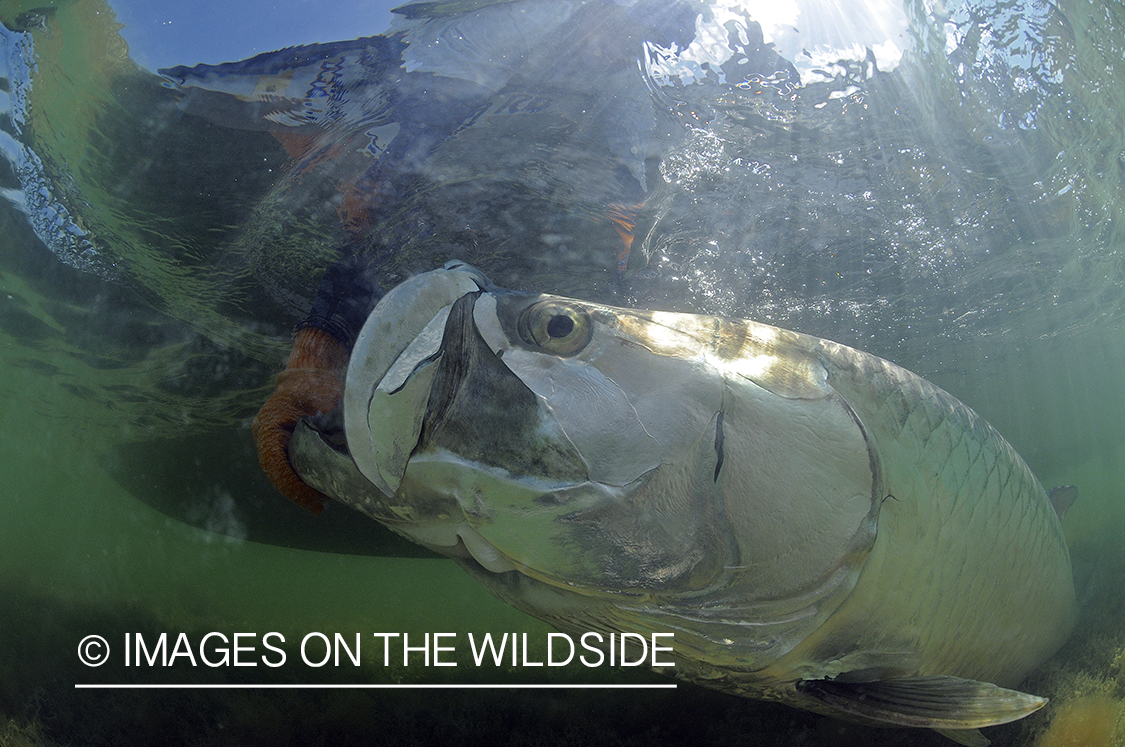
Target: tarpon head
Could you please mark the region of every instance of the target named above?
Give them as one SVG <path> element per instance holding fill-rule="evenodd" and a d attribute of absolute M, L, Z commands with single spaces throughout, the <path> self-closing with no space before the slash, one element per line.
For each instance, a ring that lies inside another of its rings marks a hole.
<path fill-rule="evenodd" d="M 382 300 L 359 337 L 349 368 L 343 413 L 348 452 L 364 478 L 379 489 L 374 498 L 343 499 L 412 539 L 457 558 L 482 576 L 507 577 L 505 598 L 534 613 L 539 603 L 515 588 L 529 583 L 613 607 L 611 627 L 688 630 L 701 650 L 718 640 L 731 650 L 775 656 L 792 646 L 800 631 L 824 618 L 851 586 L 872 540 L 879 493 L 877 462 L 859 422 L 827 383 L 825 370 L 798 335 L 762 325 L 695 315 L 622 309 L 559 297 L 499 290 L 473 269 L 457 265 L 412 279 Z"/>

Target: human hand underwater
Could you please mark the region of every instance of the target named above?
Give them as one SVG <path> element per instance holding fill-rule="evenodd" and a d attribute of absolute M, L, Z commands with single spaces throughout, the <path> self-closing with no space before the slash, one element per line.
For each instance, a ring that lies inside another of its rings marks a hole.
<path fill-rule="evenodd" d="M 302 481 L 290 464 L 287 449 L 294 429 L 300 417 L 328 412 L 337 406 L 343 394 L 343 375 L 348 359 L 348 351 L 342 342 L 326 331 L 313 327 L 304 327 L 297 332 L 286 368 L 275 378 L 275 390 L 256 415 L 252 427 L 262 469 L 275 487 L 286 497 L 313 513 L 319 513 L 329 498 Z"/>

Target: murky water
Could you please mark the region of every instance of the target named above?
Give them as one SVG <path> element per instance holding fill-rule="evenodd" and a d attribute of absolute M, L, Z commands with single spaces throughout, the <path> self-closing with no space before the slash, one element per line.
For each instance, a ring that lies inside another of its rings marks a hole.
<path fill-rule="evenodd" d="M 635 669 L 472 665 L 464 645 L 468 633 L 527 633 L 539 658 L 550 628 L 495 601 L 450 562 L 426 556 L 340 508 L 314 520 L 275 495 L 258 471 L 248 428 L 326 267 L 346 245 L 376 267 L 385 286 L 456 256 L 484 268 L 499 284 L 639 306 L 744 316 L 837 340 L 894 360 L 944 387 L 994 423 L 1047 485 L 1075 483 L 1081 496 L 1064 521 L 1084 609 L 1074 639 L 1023 686 L 1053 699 L 1045 712 L 988 733 L 995 745 L 1060 744 L 1064 728 L 1094 744 L 1125 743 L 1125 394 L 1125 233 L 1125 6 L 1118 2 L 713 3 L 701 19 L 695 3 L 491 3 L 529 9 L 521 27 L 484 27 L 454 13 L 432 30 L 310 53 L 304 62 L 336 59 L 336 88 L 266 112 L 246 106 L 238 85 L 285 87 L 308 70 L 293 56 L 270 68 L 183 69 L 162 77 L 132 62 L 111 8 L 102 1 L 1 2 L 0 205 L 0 468 L 4 513 L 0 526 L 0 742 L 16 744 L 436 742 L 627 744 L 748 741 L 755 744 L 946 744 L 938 735 L 868 729 L 685 686 L 673 691 L 121 691 L 75 690 L 75 683 L 664 683 Z M 124 666 L 125 634 L 155 639 L 185 633 L 194 655 L 206 633 L 244 634 L 251 666 Z M 459 667 L 384 666 L 373 633 L 457 633 Z M 298 657 L 300 639 L 312 632 L 363 638 L 363 665 L 308 667 Z M 632 252 L 622 261 L 612 210 L 640 205 Z M 75 650 L 88 634 L 104 635 L 113 653 L 107 666 L 83 667 Z M 408 78 L 396 78 L 404 42 L 416 50 L 449 44 L 456 53 L 418 57 Z M 286 666 L 272 667 L 262 637 L 273 630 L 285 636 Z M 480 65 L 467 39 L 520 66 Z"/>

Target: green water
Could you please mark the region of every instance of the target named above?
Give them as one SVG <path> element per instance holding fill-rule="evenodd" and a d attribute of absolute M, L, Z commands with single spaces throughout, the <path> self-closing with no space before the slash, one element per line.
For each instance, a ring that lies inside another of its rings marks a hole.
<path fill-rule="evenodd" d="M 333 235 L 313 210 L 287 212 L 279 194 L 294 186 L 283 151 L 271 139 L 167 119 L 150 131 L 136 113 L 166 96 L 131 66 L 104 3 L 60 2 L 46 27 L 34 32 L 42 77 L 36 84 L 36 145 L 73 179 L 62 184 L 121 272 L 93 272 L 60 262 L 39 242 L 18 210 L 0 202 L 0 661 L 0 744 L 564 744 L 943 745 L 937 734 L 865 728 L 684 685 L 675 690 L 365 691 L 361 690 L 77 691 L 75 683 L 666 683 L 638 669 L 473 666 L 464 647 L 468 633 L 526 633 L 540 661 L 549 627 L 496 601 L 448 560 L 406 556 L 372 527 L 372 551 L 330 552 L 329 540 L 270 542 L 247 540 L 313 536 L 317 520 L 295 511 L 266 526 L 249 525 L 246 513 L 210 532 L 152 507 L 181 486 L 157 470 L 160 461 L 182 465 L 182 483 L 212 512 L 249 493 L 271 500 L 251 456 L 217 476 L 213 461 L 191 459 L 192 443 L 248 444 L 248 422 L 267 392 L 320 269 L 331 259 Z M 889 166 L 875 210 L 799 184 L 809 173 L 783 164 L 790 150 L 825 173 L 837 161 L 848 179 L 876 166 L 857 143 L 869 135 L 909 140 L 918 133 L 901 123 L 876 128 L 880 105 L 847 98 L 833 130 L 770 129 L 732 103 L 723 136 L 729 162 L 717 166 L 713 136 L 679 144 L 637 236 L 651 264 L 619 302 L 750 315 L 865 348 L 915 369 L 977 410 L 1007 437 L 1046 485 L 1077 484 L 1080 498 L 1064 521 L 1083 606 L 1074 638 L 1023 687 L 1053 700 L 1039 715 L 988 732 L 995 745 L 1031 745 L 1071 704 L 1096 695 L 1110 705 L 1099 718 L 1116 722 L 1118 744 L 1125 743 L 1125 348 L 1123 252 L 1125 89 L 1119 78 L 1124 10 L 1119 3 L 1069 3 L 1047 37 L 1074 56 L 1060 67 L 1061 94 L 1041 105 L 1039 127 L 1012 135 L 1011 150 L 990 151 L 987 93 L 952 77 L 928 79 L 916 91 L 918 112 L 963 84 L 965 105 L 932 125 L 927 146 Z M 125 635 L 203 638 L 204 634 L 284 634 L 288 661 L 284 667 L 124 667 Z M 430 634 L 457 633 L 458 667 L 384 666 L 373 633 Z M 364 639 L 362 665 L 308 667 L 297 658 L 298 640 L 312 632 Z M 580 224 L 590 247 L 611 246 L 616 236 L 604 222 L 551 218 L 560 232 Z M 102 634 L 112 649 L 110 664 L 92 669 L 78 662 L 79 640 Z M 138 168 L 159 144 L 196 137 L 194 168 L 173 151 L 146 172 Z M 482 226 L 469 260 L 501 266 L 509 258 Z M 3 1 L 0 17 L 6 24 L 39 4 Z M 982 260 L 962 245 L 994 236 L 993 259 Z M 561 290 L 577 285 L 581 272 L 539 278 Z M 106 150 L 104 143 L 139 135 L 136 153 Z M 757 101 L 772 119 L 809 115 Z M 752 153 L 772 162 L 777 179 L 753 170 Z M 123 487 L 122 464 L 151 476 Z M 445 186 L 431 201 L 442 206 L 464 194 Z M 815 248 L 873 246 L 865 257 Z M 420 239 L 403 265 L 430 260 Z M 590 296 L 609 293 L 600 264 Z M 977 164 L 974 157 L 998 152 L 1011 162 Z M 762 248 L 799 245 L 790 259 Z M 226 167 L 242 181 L 206 177 Z M 426 219 L 451 220 L 428 202 Z M 181 185 L 181 174 L 195 174 L 199 190 Z M 285 244 L 270 243 L 272 221 Z M 839 136 L 838 149 L 818 141 Z"/>
<path fill-rule="evenodd" d="M 122 489 L 106 474 L 100 458 L 122 429 L 82 422 L 88 404 L 59 389 L 39 373 L 5 365 L 6 404 L 1 415 L 4 520 L 0 526 L 0 580 L 4 613 L 0 628 L 6 646 L 0 658 L 0 708 L 9 720 L 6 743 L 85 744 L 166 743 L 202 744 L 425 743 L 448 740 L 497 741 L 503 744 L 693 744 L 700 730 L 713 741 L 754 738 L 754 744 L 943 744 L 939 737 L 868 729 L 681 685 L 677 691 L 569 691 L 396 693 L 352 691 L 260 691 L 190 694 L 74 691 L 77 682 L 493 682 L 630 683 L 662 681 L 636 672 L 569 668 L 543 674 L 525 667 L 475 668 L 462 656 L 458 669 L 384 667 L 367 637 L 376 632 L 458 633 L 462 648 L 468 632 L 526 632 L 539 644 L 531 660 L 543 659 L 542 641 L 550 628 L 496 601 L 450 561 L 364 557 L 287 549 L 212 534 L 167 518 Z M 1081 498 L 1065 521 L 1077 572 L 1087 582 L 1083 618 L 1072 642 L 1034 678 L 1029 689 L 1064 702 L 1076 692 L 1122 696 L 1125 599 L 1121 485 L 1125 470 L 1125 448 L 1095 448 L 1083 458 L 1075 456 L 1040 473 L 1051 482 L 1081 485 Z M 104 636 L 119 655 L 124 633 L 186 633 L 196 641 L 206 632 L 283 632 L 291 662 L 296 662 L 295 642 L 307 632 L 362 634 L 367 658 L 363 668 L 344 667 L 192 671 L 181 664 L 171 669 L 84 668 L 76 662 L 77 641 L 92 632 Z M 1039 715 L 1020 725 L 990 730 L 995 744 L 1025 745 L 1046 720 Z M 1115 430 L 1096 418 L 1096 397 L 1082 427 L 1108 442 Z M 44 416 L 45 408 L 65 410 L 70 416 Z M 1026 409 L 1012 415 L 1028 420 Z"/>

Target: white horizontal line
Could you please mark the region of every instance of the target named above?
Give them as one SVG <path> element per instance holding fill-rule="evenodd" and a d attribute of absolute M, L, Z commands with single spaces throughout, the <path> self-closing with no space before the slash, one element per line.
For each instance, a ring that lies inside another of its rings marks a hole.
<path fill-rule="evenodd" d="M 174 683 L 140 684 L 125 683 L 117 684 L 91 684 L 75 683 L 75 689 L 675 689 L 678 684 L 468 684 L 184 684 Z"/>

